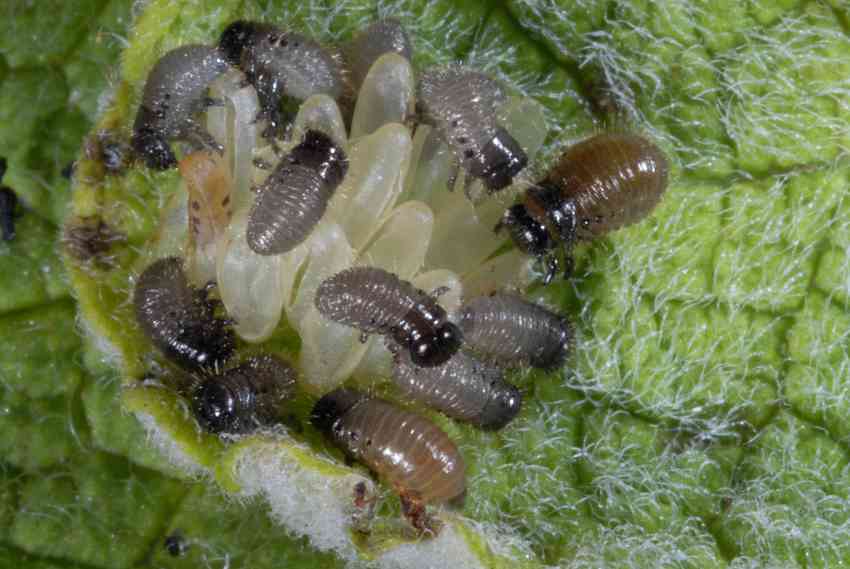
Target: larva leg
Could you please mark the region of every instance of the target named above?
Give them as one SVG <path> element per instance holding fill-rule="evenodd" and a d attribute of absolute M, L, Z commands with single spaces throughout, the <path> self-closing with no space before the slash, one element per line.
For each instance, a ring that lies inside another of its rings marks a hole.
<path fill-rule="evenodd" d="M 403 490 L 399 492 L 403 514 L 410 524 L 417 532 L 421 536 L 436 537 L 440 532 L 443 525 L 441 521 L 429 515 L 426 510 L 424 503 L 415 496 L 414 497 Z"/>

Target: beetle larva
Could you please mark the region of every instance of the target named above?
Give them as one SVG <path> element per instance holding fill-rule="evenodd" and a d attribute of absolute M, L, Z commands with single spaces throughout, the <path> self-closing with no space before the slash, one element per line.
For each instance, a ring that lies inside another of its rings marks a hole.
<path fill-rule="evenodd" d="M 454 67 L 427 70 L 419 82 L 417 102 L 418 112 L 423 120 L 434 124 L 469 176 L 481 179 L 489 192 L 495 192 L 511 185 L 513 178 L 528 164 L 527 156 L 519 144 L 505 129 L 498 125 L 495 109 L 507 100 L 502 88 L 497 82 L 483 74 Z"/>
<path fill-rule="evenodd" d="M 441 366 L 425 368 L 413 365 L 407 351 L 401 350 L 394 353 L 393 372 L 394 382 L 405 395 L 436 409 L 455 419 L 473 424 L 484 429 L 497 430 L 508 424 L 517 414 L 521 407 L 522 397 L 518 389 L 504 380 L 504 374 L 499 368 L 481 361 L 461 350 Z"/>
<path fill-rule="evenodd" d="M 192 391 L 192 408 L 199 423 L 205 430 L 214 433 L 244 434 L 273 423 L 280 413 L 280 404 L 292 396 L 296 379 L 295 371 L 288 363 L 272 355 L 259 355 L 251 358 L 243 364 L 220 373 L 210 374 Z"/>
<path fill-rule="evenodd" d="M 324 396 L 313 406 L 311 421 L 315 427 L 353 459 L 360 461 L 395 487 L 401 498 L 404 512 L 415 528 L 426 531 L 433 528 L 424 511 L 424 504 L 450 501 L 462 498 L 465 492 L 465 464 L 456 446 L 442 430 L 422 416 L 403 410 L 382 399 L 370 398 L 363 393 L 349 389 L 338 389 Z"/>
<path fill-rule="evenodd" d="M 389 336 L 397 343 L 409 350 L 413 363 L 420 366 L 437 366 L 449 359 L 459 348 L 461 341 L 461 332 L 453 323 L 449 322 L 445 311 L 434 298 L 393 274 L 378 268 L 370 267 L 355 267 L 343 271 L 322 282 L 316 291 L 315 304 L 322 315 L 339 323 L 355 327 L 366 333 L 376 333 Z"/>
<path fill-rule="evenodd" d="M 387 53 L 396 53 L 409 61 L 411 60 L 412 50 L 410 39 L 402 24 L 396 19 L 390 18 L 375 22 L 360 32 L 341 49 L 345 63 L 345 70 L 355 92 L 359 89 L 371 67 L 380 56 Z"/>
<path fill-rule="evenodd" d="M 136 284 L 133 301 L 137 321 L 152 343 L 167 357 L 184 368 L 192 370 L 219 365 L 230 357 L 234 348 L 234 337 L 227 321 L 215 316 L 216 302 L 208 299 L 206 289 L 196 289 L 189 284 L 182 267 L 182 261 L 176 257 L 167 257 L 156 261 L 143 271 Z"/>
<path fill-rule="evenodd" d="M 528 301 L 514 294 L 500 293 L 489 296 L 478 297 L 463 305 L 460 310 L 458 324 L 464 335 L 465 342 L 472 350 L 486 359 L 508 367 L 529 366 L 545 369 L 555 369 L 563 364 L 569 352 L 573 337 L 573 330 L 567 319 L 541 306 Z"/>
<path fill-rule="evenodd" d="M 289 251 L 306 239 L 324 214 L 329 200 L 347 172 L 348 164 L 345 154 L 330 137 L 319 131 L 309 129 L 305 134 L 304 139 L 283 158 L 274 171 L 258 189 L 258 195 L 250 212 L 247 227 L 247 241 L 252 250 L 261 255 L 275 255 Z"/>
<path fill-rule="evenodd" d="M 667 186 L 669 169 L 668 162 L 662 151 L 646 138 L 632 134 L 609 133 L 597 135 L 568 148 L 544 180 L 525 192 L 523 202 L 508 208 L 495 230 L 506 228 L 518 249 L 540 258 L 548 269 L 543 283 L 548 284 L 558 270 L 559 262 L 554 250 L 559 243 L 562 247 L 565 260 L 565 278 L 571 274 L 573 262 L 570 249 L 577 240 L 589 240 L 642 219 L 657 205 Z"/>
<path fill-rule="evenodd" d="M 244 71 L 249 82 L 255 87 L 260 102 L 263 118 L 269 122 L 269 134 L 282 135 L 283 121 L 281 105 L 285 96 L 301 101 L 315 94 L 325 94 L 337 100 L 342 93 L 343 83 L 339 65 L 330 52 L 326 50 L 317 42 L 299 33 L 286 32 L 270 24 L 240 20 L 232 23 L 223 31 L 218 44 L 230 63 L 238 66 Z"/>
<path fill-rule="evenodd" d="M 11 241 L 15 236 L 15 227 L 14 220 L 16 216 L 16 209 L 18 201 L 17 196 L 13 190 L 4 186 L 0 186 L 0 231 L 3 241 Z M 2 181 L 7 168 L 7 160 L 4 158 L 0 158 L 0 181 Z"/>
<path fill-rule="evenodd" d="M 195 119 L 195 115 L 210 104 L 206 96 L 209 84 L 230 67 L 218 48 L 200 45 L 186 45 L 168 52 L 158 61 L 149 74 L 145 85 L 141 103 L 135 119 L 131 144 L 134 151 L 143 158 L 149 168 L 162 170 L 176 166 L 177 160 L 169 145 L 172 140 L 187 140 L 202 147 L 218 148 L 217 144 L 208 132 Z"/>

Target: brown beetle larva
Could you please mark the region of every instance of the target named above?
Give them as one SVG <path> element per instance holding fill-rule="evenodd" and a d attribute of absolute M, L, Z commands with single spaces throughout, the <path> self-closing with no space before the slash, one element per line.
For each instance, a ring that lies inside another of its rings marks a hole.
<path fill-rule="evenodd" d="M 545 369 L 555 369 L 563 364 L 569 352 L 573 337 L 572 327 L 566 318 L 514 294 L 501 293 L 488 296 L 478 297 L 464 304 L 459 311 L 458 324 L 464 335 L 465 344 L 481 357 L 507 367 L 528 366 Z"/>
<path fill-rule="evenodd" d="M 352 40 L 342 47 L 341 51 L 345 62 L 345 71 L 355 93 L 362 84 L 373 64 L 383 55 L 387 53 L 395 53 L 410 61 L 412 56 L 412 49 L 410 39 L 405 29 L 398 20 L 390 18 L 375 22 L 357 34 Z"/>
<path fill-rule="evenodd" d="M 501 369 L 460 351 L 441 366 L 425 368 L 413 365 L 406 350 L 399 350 L 394 354 L 393 377 L 396 386 L 408 397 L 434 408 L 455 419 L 473 424 L 483 429 L 498 430 L 508 424 L 517 414 L 521 407 L 522 397 L 518 389 L 504 380 L 504 375 Z"/>
<path fill-rule="evenodd" d="M 217 143 L 195 119 L 195 115 L 208 106 L 207 91 L 209 84 L 230 67 L 218 48 L 200 45 L 186 45 L 170 51 L 160 58 L 149 74 L 145 85 L 141 103 L 135 119 L 131 144 L 134 151 L 143 158 L 149 168 L 163 170 L 176 166 L 177 160 L 169 145 L 172 140 L 187 140 L 201 147 L 218 148 Z"/>
<path fill-rule="evenodd" d="M 252 250 L 261 255 L 275 255 L 289 251 L 305 240 L 324 214 L 329 200 L 347 172 L 348 164 L 345 154 L 330 137 L 319 131 L 309 130 L 304 134 L 304 139 L 283 158 L 273 172 L 258 189 L 258 195 L 250 212 L 247 227 L 247 241 Z"/>
<path fill-rule="evenodd" d="M 17 196 L 12 189 L 4 186 L 0 186 L 0 231 L 3 241 L 11 241 L 15 236 L 15 226 L 16 208 L 18 201 Z M 0 180 L 1 182 L 7 169 L 7 162 L 6 158 L 0 157 Z"/>
<path fill-rule="evenodd" d="M 190 285 L 183 270 L 181 258 L 167 257 L 156 261 L 144 270 L 137 281 L 133 299 L 137 321 L 151 342 L 169 359 L 189 370 L 194 370 L 220 365 L 230 357 L 234 348 L 234 337 L 227 321 L 217 317 L 214 313 L 218 303 L 207 298 L 207 289 L 196 289 Z"/>
<path fill-rule="evenodd" d="M 208 375 L 192 391 L 192 407 L 199 424 L 206 430 L 213 433 L 242 434 L 273 424 L 280 414 L 280 404 L 292 396 L 296 379 L 295 371 L 288 363 L 272 355 L 254 356 L 241 365 L 222 372 Z"/>
<path fill-rule="evenodd" d="M 367 334 L 376 333 L 389 336 L 397 343 L 409 350 L 412 362 L 420 366 L 437 366 L 448 360 L 459 348 L 461 341 L 461 331 L 448 320 L 446 312 L 434 298 L 393 274 L 378 268 L 370 267 L 355 267 L 343 271 L 325 280 L 317 289 L 315 300 L 316 307 L 322 315 L 339 323 L 357 328 Z"/>
<path fill-rule="evenodd" d="M 508 208 L 495 230 L 506 228 L 518 249 L 542 259 L 547 267 L 543 283 L 548 284 L 558 270 L 559 262 L 554 250 L 559 243 L 562 247 L 565 259 L 565 278 L 572 273 L 571 247 L 578 240 L 589 240 L 643 219 L 657 205 L 667 186 L 669 169 L 668 161 L 660 149 L 644 137 L 632 134 L 608 133 L 594 136 L 568 148 L 544 180 L 525 192 L 523 202 Z"/>
<path fill-rule="evenodd" d="M 219 40 L 220 48 L 232 64 L 240 67 L 245 73 L 248 81 L 255 87 L 261 106 L 262 118 L 269 122 L 269 133 L 280 136 L 284 127 L 281 106 L 285 97 L 301 101 L 315 94 L 325 94 L 335 99 L 339 98 L 343 90 L 343 82 L 339 65 L 330 52 L 326 50 L 317 42 L 299 33 L 286 32 L 270 24 L 240 20 L 232 23 L 224 30 Z"/>
<path fill-rule="evenodd" d="M 496 109 L 507 100 L 503 90 L 497 82 L 483 74 L 455 67 L 433 69 L 426 71 L 420 80 L 418 89 L 417 106 L 421 118 L 426 122 L 433 123 L 469 176 L 480 179 L 489 192 L 495 192 L 511 185 L 513 178 L 528 164 L 527 156 L 517 141 L 497 123 Z"/>
<path fill-rule="evenodd" d="M 442 430 L 424 417 L 404 410 L 382 399 L 370 398 L 363 393 L 349 389 L 338 389 L 320 398 L 312 410 L 311 421 L 317 429 L 352 458 L 365 464 L 380 477 L 392 484 L 400 495 L 404 512 L 414 527 L 422 531 L 434 531 L 435 527 L 425 514 L 424 504 L 460 500 L 465 494 L 465 464 L 456 446 Z"/>

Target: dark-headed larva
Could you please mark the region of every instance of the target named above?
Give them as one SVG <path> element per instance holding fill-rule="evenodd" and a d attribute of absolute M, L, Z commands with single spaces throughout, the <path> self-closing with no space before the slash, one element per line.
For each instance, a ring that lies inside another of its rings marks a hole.
<path fill-rule="evenodd" d="M 394 354 L 393 373 L 394 382 L 405 395 L 436 409 L 457 420 L 468 422 L 485 429 L 497 430 L 508 424 L 517 414 L 521 408 L 522 396 L 516 387 L 506 382 L 501 369 L 460 351 L 441 366 L 425 368 L 413 365 L 407 351 L 399 350 Z"/>
<path fill-rule="evenodd" d="M 517 295 L 506 293 L 477 297 L 462 306 L 459 313 L 458 325 L 463 332 L 465 344 L 481 357 L 508 367 L 529 366 L 545 369 L 553 369 L 562 365 L 568 355 L 573 337 L 573 330 L 567 319 L 541 306 L 528 301 Z"/>
<path fill-rule="evenodd" d="M 252 250 L 262 255 L 274 255 L 290 251 L 307 237 L 324 214 L 329 200 L 347 172 L 348 164 L 345 154 L 330 137 L 319 131 L 308 129 L 302 141 L 283 158 L 273 172 L 258 189 L 258 195 L 250 212 L 247 228 L 247 241 Z"/>
<path fill-rule="evenodd" d="M 337 100 L 343 92 L 343 82 L 339 65 L 332 55 L 317 42 L 299 33 L 286 32 L 270 24 L 240 20 L 232 23 L 220 35 L 219 46 L 230 62 L 244 70 L 248 80 L 256 89 L 264 119 L 268 120 L 271 133 L 280 134 L 282 126 L 281 106 L 284 96 L 298 100 L 304 100 L 314 94 L 326 94 Z"/>
<path fill-rule="evenodd" d="M 414 526 L 421 530 L 432 529 L 424 511 L 424 504 L 449 501 L 462 498 L 465 492 L 465 464 L 456 446 L 442 430 L 424 417 L 404 410 L 382 399 L 370 398 L 363 393 L 349 389 L 338 389 L 322 397 L 314 406 L 311 417 L 314 426 L 351 457 L 364 463 L 379 476 L 391 483 L 400 494 L 404 512 Z"/>
<path fill-rule="evenodd" d="M 199 424 L 206 430 L 213 433 L 243 434 L 273 423 L 280 416 L 280 403 L 292 396 L 296 379 L 295 371 L 288 363 L 272 355 L 253 356 L 244 363 L 221 373 L 207 375 L 201 383 L 196 386 L 192 393 L 192 407 Z"/>
<path fill-rule="evenodd" d="M 549 283 L 558 269 L 558 258 L 554 250 L 560 243 L 565 255 L 565 277 L 570 275 L 572 268 L 571 248 L 576 240 L 589 240 L 642 219 L 655 207 L 667 187 L 669 168 L 667 159 L 659 148 L 644 137 L 632 134 L 608 133 L 597 135 L 568 148 L 544 180 L 526 191 L 523 201 L 507 210 L 495 231 L 506 227 L 518 249 L 543 259 L 548 269 L 544 282 Z"/>
<path fill-rule="evenodd" d="M 413 363 L 420 366 L 437 366 L 448 360 L 459 348 L 461 341 L 461 331 L 448 320 L 445 310 L 429 295 L 391 273 L 375 267 L 355 267 L 343 271 L 322 282 L 316 291 L 315 303 L 320 313 L 331 320 L 357 328 L 366 333 L 376 333 L 389 336 L 397 343 L 409 350 Z"/>
<path fill-rule="evenodd" d="M 345 70 L 355 92 L 361 86 L 369 70 L 379 57 L 387 53 L 395 53 L 410 61 L 412 56 L 412 49 L 410 39 L 405 29 L 397 19 L 391 19 L 379 20 L 357 34 L 352 40 L 342 47 L 342 54 L 345 61 Z"/>
<path fill-rule="evenodd" d="M 207 298 L 207 290 L 194 288 L 189 284 L 182 267 L 181 258 L 167 257 L 156 261 L 144 270 L 137 281 L 133 299 L 137 321 L 152 343 L 167 357 L 184 368 L 192 370 L 219 365 L 230 357 L 234 348 L 234 336 L 226 320 L 216 317 L 214 313 L 217 303 Z"/>
<path fill-rule="evenodd" d="M 217 148 L 217 144 L 208 132 L 195 119 L 195 115 L 208 105 L 207 90 L 211 82 L 228 69 L 229 65 L 217 48 L 200 45 L 186 45 L 168 52 L 157 62 L 149 74 L 145 85 L 141 103 L 135 119 L 132 140 L 133 150 L 142 157 L 149 168 L 158 169 L 169 169 L 177 164 L 176 158 L 169 145 L 169 141 L 181 139 L 202 147 Z"/>
<path fill-rule="evenodd" d="M 4 186 L 0 186 L 0 231 L 3 241 L 11 241 L 15 236 L 15 229 L 14 220 L 16 216 L 17 196 L 13 190 Z M 2 181 L 7 168 L 7 159 L 0 157 L 0 181 Z"/>
<path fill-rule="evenodd" d="M 454 67 L 427 70 L 419 81 L 417 107 L 421 119 L 434 124 L 470 177 L 481 179 L 488 191 L 493 192 L 500 190 L 511 184 L 514 178 L 527 164 L 527 156 L 517 141 L 497 123 L 496 109 L 505 101 L 506 97 L 501 86 L 494 80 L 481 73 Z"/>

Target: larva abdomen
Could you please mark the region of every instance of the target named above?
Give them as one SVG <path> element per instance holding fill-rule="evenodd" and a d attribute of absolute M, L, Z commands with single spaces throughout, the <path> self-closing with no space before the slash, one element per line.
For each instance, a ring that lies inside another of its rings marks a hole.
<path fill-rule="evenodd" d="M 484 358 L 508 367 L 527 366 L 545 369 L 553 369 L 561 366 L 566 359 L 573 339 L 573 330 L 567 319 L 543 307 L 528 301 L 514 294 L 501 293 L 490 296 L 478 297 L 461 307 L 458 324 L 464 335 L 465 342 L 471 349 Z"/>
<path fill-rule="evenodd" d="M 273 423 L 280 412 L 280 404 L 293 395 L 296 378 L 295 371 L 288 363 L 272 355 L 253 356 L 244 363 L 221 373 L 208 375 L 192 392 L 192 407 L 199 424 L 210 433 L 244 434 Z"/>
<path fill-rule="evenodd" d="M 422 416 L 403 410 L 384 400 L 368 398 L 365 394 L 349 389 L 338 389 L 321 398 L 314 407 L 311 420 L 330 440 L 353 458 L 362 462 L 409 498 L 426 503 L 448 501 L 463 495 L 465 490 L 465 464 L 456 446 L 442 430 Z"/>
<path fill-rule="evenodd" d="M 247 241 L 252 250 L 261 255 L 272 255 L 281 254 L 291 250 L 307 238 L 326 211 L 328 202 L 347 172 L 348 164 L 344 152 L 325 134 L 315 130 L 308 130 L 303 141 L 293 148 L 259 189 L 258 195 L 250 211 L 247 227 Z"/>
<path fill-rule="evenodd" d="M 376 333 L 389 336 L 410 351 L 412 360 L 417 366 L 438 366 L 453 355 L 459 347 L 461 339 L 460 331 L 448 319 L 445 310 L 429 295 L 391 273 L 374 267 L 355 267 L 341 272 L 324 281 L 317 290 L 315 299 L 316 307 L 323 316 L 340 323 L 357 328 L 366 333 Z"/>
<path fill-rule="evenodd" d="M 577 236 L 582 239 L 591 239 L 643 219 L 659 202 L 666 188 L 669 172 L 669 166 L 666 158 L 659 148 L 639 135 L 620 133 L 607 133 L 592 137 L 568 148 L 551 171 L 544 182 L 560 189 L 562 198 L 574 201 L 576 208 Z"/>
<path fill-rule="evenodd" d="M 407 397 L 423 403 L 457 420 L 471 423 L 483 429 L 498 430 L 508 424 L 517 414 L 521 407 L 522 398 L 518 389 L 504 380 L 504 375 L 499 368 L 481 361 L 461 350 L 441 366 L 425 368 L 414 365 L 405 350 L 395 353 L 393 365 L 393 378 L 396 385 Z"/>
<path fill-rule="evenodd" d="M 168 358 L 186 369 L 193 370 L 219 365 L 231 357 L 234 347 L 234 336 L 226 322 L 214 315 L 216 303 L 206 298 L 206 291 L 193 288 L 189 283 L 182 268 L 182 261 L 175 257 L 167 257 L 156 261 L 144 270 L 136 284 L 133 301 L 137 321 L 151 342 Z"/>

